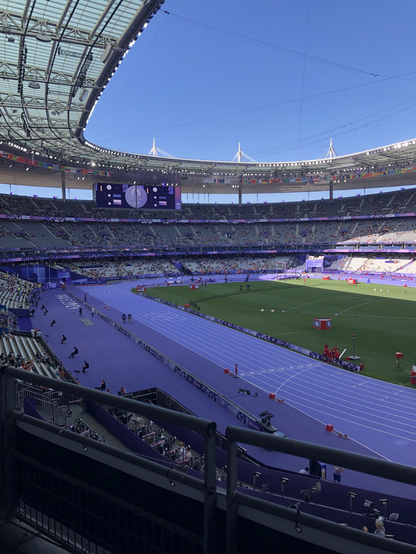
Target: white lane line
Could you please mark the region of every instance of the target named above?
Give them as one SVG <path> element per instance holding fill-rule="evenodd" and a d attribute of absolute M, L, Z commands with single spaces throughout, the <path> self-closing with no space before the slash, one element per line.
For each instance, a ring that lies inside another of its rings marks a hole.
<path fill-rule="evenodd" d="M 328 398 L 321 394 L 317 394 L 320 402 L 314 402 L 315 394 L 314 390 L 312 393 L 296 390 L 293 392 L 289 390 L 284 392 L 284 396 L 289 395 L 293 398 L 299 398 L 303 401 L 320 406 L 330 407 L 337 412 L 337 408 L 347 410 L 349 411 L 351 416 L 358 417 L 362 417 L 359 414 L 366 417 L 368 421 L 380 422 L 380 425 L 384 425 L 388 422 L 399 424 L 403 427 L 414 429 L 414 425 L 412 420 L 404 416 L 406 415 L 398 416 L 403 420 L 398 422 L 397 418 L 391 419 L 391 414 L 386 414 L 386 412 L 381 409 L 380 410 L 374 409 L 369 412 L 366 406 L 349 405 L 345 403 L 341 403 L 332 396 Z"/>
<path fill-rule="evenodd" d="M 380 419 L 370 420 L 364 415 L 363 417 L 354 414 L 349 411 L 338 410 L 333 408 L 328 412 L 328 407 L 324 404 L 315 401 L 315 411 L 324 414 L 329 415 L 333 418 L 342 419 L 346 416 L 353 418 L 349 420 L 352 424 L 354 422 L 359 426 L 371 428 L 371 425 L 375 425 L 382 431 L 383 429 L 403 432 L 407 436 L 407 440 L 411 440 L 416 443 L 416 433 L 403 429 L 403 426 L 397 427 L 393 425 L 387 425 L 382 421 Z M 296 407 L 298 405 L 305 406 L 304 399 L 300 396 L 300 400 L 296 400 L 296 395 L 288 395 L 287 397 L 288 401 L 293 403 Z M 313 410 L 312 406 L 308 404 L 309 409 Z"/>
<path fill-rule="evenodd" d="M 277 394 L 282 387 L 287 384 L 290 380 L 295 378 L 304 373 L 311 370 L 312 368 L 309 367 L 305 369 L 296 373 L 287 379 L 275 390 L 275 394 Z"/>
<path fill-rule="evenodd" d="M 253 354 L 256 356 L 256 361 L 258 364 L 258 355 L 257 353 Z M 272 346 L 274 349 L 274 353 L 276 352 L 276 348 L 275 345 L 272 345 Z M 159 325 L 158 328 L 155 330 L 161 330 Z M 247 356 L 247 349 L 245 349 L 245 353 Z M 190 346 L 193 347 L 192 340 Z M 227 347 L 229 344 L 227 340 L 227 342 Z M 147 321 L 143 320 L 144 323 L 147 323 L 145 322 Z M 175 336 L 174 338 L 176 339 L 177 337 Z M 348 376 L 351 377 L 351 374 Z M 263 350 L 263 354 L 264 356 L 264 352 Z M 219 346 L 219 344 L 216 345 Z M 222 340 L 221 342 L 223 342 Z M 276 361 L 275 359 L 274 361 Z M 342 373 L 344 373 L 343 371 Z M 168 331 L 169 333 L 169 330 Z M 264 344 L 263 345 L 264 347 Z"/>
<path fill-rule="evenodd" d="M 273 352 L 276 354 L 276 350 L 282 350 L 284 349 L 275 348 L 277 347 L 274 345 L 267 345 L 269 344 L 262 341 L 260 344 L 262 345 L 263 349 L 262 355 L 261 357 L 263 358 L 265 353 L 264 348 L 266 345 L 270 346 L 275 349 Z M 163 305 L 156 304 L 159 308 L 160 306 L 160 312 L 166 314 L 166 309 L 170 307 Z M 243 344 L 242 343 L 240 347 L 244 353 L 243 355 L 246 356 L 247 354 L 247 342 L 244 348 Z M 287 355 L 286 351 L 284 351 L 286 355 L 281 357 L 285 358 L 286 363 L 290 364 L 289 358 L 291 358 L 292 357 Z M 187 317 L 186 325 L 188 326 L 187 324 L 190 319 L 189 314 L 182 314 L 180 315 L 186 316 L 182 319 L 186 319 L 184 318 Z M 153 301 L 139 297 L 137 297 L 142 299 L 140 300 L 148 300 L 148 302 L 151 302 L 153 306 L 152 306 L 154 310 L 155 305 L 154 301 Z M 316 372 L 320 370 L 322 364 L 319 365 L 317 364 L 315 371 Z M 291 353 L 291 354 L 295 354 L 297 363 L 299 363 L 299 357 L 300 356 L 295 353 Z M 226 328 L 222 327 L 221 328 L 221 336 L 225 330 L 229 330 L 230 331 L 231 330 Z M 210 330 L 210 334 L 212 338 L 212 328 L 218 327 L 216 326 L 211 326 Z M 346 373 L 342 370 L 338 370 L 338 374 L 343 374 Z M 230 347 L 229 341 L 226 341 L 228 352 L 229 350 L 229 345 Z M 161 330 L 159 325 L 155 330 L 159 331 L 163 332 Z M 255 351 L 258 349 L 254 348 L 256 349 L 253 349 L 253 356 L 256 356 Z M 210 347 L 212 350 L 212 339 L 208 342 L 210 342 Z M 144 324 L 148 324 L 148 320 L 147 322 L 145 318 L 143 321 Z M 350 378 L 352 374 L 348 374 L 348 381 L 350 381 L 349 377 Z M 337 372 L 336 368 L 332 368 L 330 369 Z M 276 358 L 274 355 L 274 365 L 276 362 Z M 259 360 L 257 357 L 257 368 L 258 366 Z M 371 385 L 372 387 L 374 383 L 378 381 L 373 382 L 371 379 L 372 383 Z M 212 322 L 207 322 L 204 320 L 200 320 L 205 322 L 206 323 L 210 323 Z M 239 340 L 236 342 L 242 342 L 240 343 L 244 342 Z M 368 384 L 363 382 L 359 384 Z M 267 392 L 268 392 L 268 389 L 263 389 Z M 252 350 L 250 347 L 250 355 Z M 308 369 L 303 370 L 308 372 Z M 169 308 L 172 310 L 175 308 Z M 179 324 L 182 321 L 178 321 Z M 205 356 L 207 359 L 211 359 Z M 311 406 L 310 409 L 314 409 Z M 234 336 L 238 334 L 237 332 Z M 245 338 L 249 338 L 251 337 L 247 337 Z M 223 340 L 221 340 L 222 344 Z M 281 384 L 279 388 L 282 386 Z M 182 322 L 185 323 L 185 321 Z M 194 327 L 194 325 L 191 326 Z M 301 358 L 304 359 L 304 357 Z M 119 300 L 121 299 L 116 299 Z"/>
<path fill-rule="evenodd" d="M 308 405 L 310 410 L 318 411 L 324 408 L 333 410 L 332 415 L 337 418 L 336 411 L 336 407 L 332 407 L 333 401 L 324 404 L 316 402 L 308 398 L 308 396 L 317 397 L 324 402 L 325 398 L 313 391 L 310 395 L 304 393 L 296 394 L 290 390 L 280 392 L 280 396 L 287 400 L 294 402 L 302 401 L 304 405 Z M 365 406 L 360 406 L 365 409 L 359 410 L 356 405 L 351 409 L 348 405 L 338 402 L 336 406 L 350 413 L 349 415 L 375 423 L 384 424 L 379 417 Z M 403 427 L 414 427 L 407 421 L 413 421 L 407 417 L 403 414 L 398 415 L 386 413 L 382 413 L 385 421 L 390 421 Z M 250 376 L 250 380 L 253 385 L 257 386 L 263 390 L 270 391 L 272 383 L 263 377 Z M 363 418 L 356 413 L 361 413 L 366 416 Z"/>
<path fill-rule="evenodd" d="M 389 431 L 382 430 L 379 426 L 375 427 L 370 427 L 372 426 L 367 425 L 338 416 L 336 416 L 336 419 L 348 424 L 356 425 L 360 427 L 394 437 L 394 438 L 403 440 L 414 443 L 416 444 L 416 439 L 414 439 L 396 434 Z M 326 415 L 330 417 L 334 417 L 332 413 L 324 412 L 320 412 L 322 415 Z M 301 406 L 303 405 L 301 403 L 297 403 L 292 405 L 298 409 L 299 404 Z M 400 431 L 400 429 L 397 430 Z M 391 449 L 391 444 L 390 447 Z"/>

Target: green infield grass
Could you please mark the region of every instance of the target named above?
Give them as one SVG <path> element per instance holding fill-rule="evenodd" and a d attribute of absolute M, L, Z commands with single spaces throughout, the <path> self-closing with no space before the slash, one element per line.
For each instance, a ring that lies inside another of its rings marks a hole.
<path fill-rule="evenodd" d="M 380 379 L 409 386 L 409 377 L 416 352 L 416 288 L 386 285 L 361 283 L 352 285 L 343 280 L 326 281 L 316 279 L 302 280 L 294 281 L 263 282 L 259 281 L 250 282 L 250 290 L 246 290 L 246 283 L 242 283 L 244 291 L 240 291 L 240 283 L 216 283 L 191 291 L 189 285 L 183 286 L 148 288 L 146 293 L 182 306 L 189 303 L 196 304 L 201 312 L 265 334 L 273 336 L 322 354 L 324 343 L 328 343 L 331 349 L 337 345 L 340 351 L 347 350 L 342 359 L 353 354 L 353 334 L 355 334 L 355 352 L 365 367 L 364 374 Z M 315 318 L 332 318 L 333 329 L 328 330 L 313 329 L 313 320 Z M 402 352 L 401 371 L 396 368 L 396 352 Z"/>

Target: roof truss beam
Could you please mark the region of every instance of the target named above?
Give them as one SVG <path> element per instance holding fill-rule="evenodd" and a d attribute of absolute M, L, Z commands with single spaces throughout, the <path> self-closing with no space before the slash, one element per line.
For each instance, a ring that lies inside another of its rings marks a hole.
<path fill-rule="evenodd" d="M 45 108 L 44 100 L 34 96 L 29 96 L 25 94 L 22 99 L 21 95 L 15 94 L 0 94 L 0 106 L 5 108 L 12 109 L 18 108 L 44 110 Z M 82 112 L 84 108 L 84 105 L 80 103 L 71 103 L 71 111 Z"/>
<path fill-rule="evenodd" d="M 56 41 L 75 44 L 102 49 L 109 43 L 115 46 L 117 43 L 117 38 L 103 34 L 96 38 L 93 33 L 87 32 L 71 26 L 66 26 L 62 33 L 56 23 L 43 18 L 32 18 L 27 28 L 25 31 L 24 19 L 19 15 L 0 9 L 0 32 L 11 37 L 24 35 L 27 37 L 35 38 L 41 36 L 52 41 Z"/>
<path fill-rule="evenodd" d="M 35 81 L 39 83 L 45 83 L 61 85 L 74 86 L 77 79 L 74 80 L 74 75 L 59 71 L 51 71 L 49 78 L 48 80 L 45 69 L 40 68 L 33 66 L 25 65 L 24 81 Z M 18 65 L 0 61 L 0 78 L 11 80 L 19 80 Z M 83 87 L 88 88 L 95 86 L 95 80 L 91 78 L 86 77 L 83 83 Z"/>

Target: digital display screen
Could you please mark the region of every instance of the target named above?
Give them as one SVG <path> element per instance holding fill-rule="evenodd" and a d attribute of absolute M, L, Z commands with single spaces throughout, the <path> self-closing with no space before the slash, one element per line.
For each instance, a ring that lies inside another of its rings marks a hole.
<path fill-rule="evenodd" d="M 181 210 L 181 192 L 180 187 L 169 186 L 141 185 L 111 184 L 105 183 L 96 183 L 96 204 L 98 208 L 114 208 L 150 210 L 164 209 L 165 210 Z"/>

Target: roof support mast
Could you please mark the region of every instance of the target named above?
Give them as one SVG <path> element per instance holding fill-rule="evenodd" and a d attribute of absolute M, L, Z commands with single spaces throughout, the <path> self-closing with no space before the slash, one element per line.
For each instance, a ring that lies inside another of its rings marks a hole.
<path fill-rule="evenodd" d="M 330 143 L 329 148 L 324 156 L 324 159 L 331 159 L 338 156 L 338 155 L 333 146 L 333 140 L 334 139 L 330 138 Z M 330 173 L 329 192 L 329 200 L 333 200 L 333 187 L 332 176 Z"/>
<path fill-rule="evenodd" d="M 156 157 L 160 155 L 161 155 L 164 157 L 175 158 L 175 157 L 168 153 L 162 150 L 156 146 L 156 141 L 154 137 L 153 139 L 153 145 L 151 150 L 149 151 L 148 155 Z"/>
<path fill-rule="evenodd" d="M 254 163 L 258 163 L 258 162 L 248 155 L 244 153 L 241 149 L 241 144 L 239 141 L 238 147 L 238 151 L 234 157 L 232 161 L 243 162 L 248 160 L 249 161 Z"/>
<path fill-rule="evenodd" d="M 238 146 L 238 150 L 232 161 L 235 161 L 239 163 L 243 163 L 248 160 L 248 161 L 252 162 L 257 163 L 254 159 L 243 152 L 241 148 L 241 144 L 239 141 Z M 238 187 L 238 202 L 239 206 L 242 206 L 243 201 L 242 200 L 242 186 L 241 181 Z"/>

